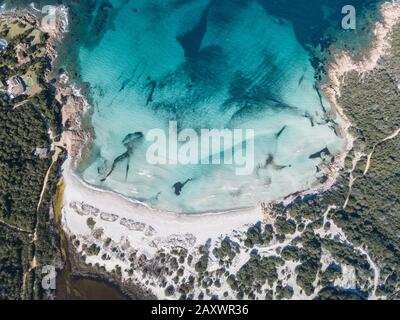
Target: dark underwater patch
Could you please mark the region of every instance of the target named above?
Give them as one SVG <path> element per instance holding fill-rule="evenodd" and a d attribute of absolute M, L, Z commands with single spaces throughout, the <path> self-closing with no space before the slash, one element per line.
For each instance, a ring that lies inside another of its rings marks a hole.
<path fill-rule="evenodd" d="M 112 165 L 105 177 L 100 180 L 102 182 L 106 181 L 107 179 L 112 173 L 115 169 L 118 163 L 123 162 L 121 161 L 127 160 L 126 173 L 126 177 L 128 176 L 129 172 L 129 163 L 130 158 L 138 144 L 142 142 L 144 138 L 144 134 L 141 132 L 134 132 L 136 133 L 129 134 L 126 136 L 122 142 L 125 148 L 126 148 L 126 152 L 125 152 L 119 156 L 114 160 Z"/>
<path fill-rule="evenodd" d="M 183 187 L 189 182 L 193 180 L 191 179 L 187 179 L 186 181 L 182 183 L 183 182 L 178 182 L 174 184 L 172 188 L 174 189 L 174 192 L 176 196 L 179 196 L 181 194 Z"/>
<path fill-rule="evenodd" d="M 212 5 L 215 2 L 212 0 L 203 11 L 200 19 L 196 26 L 191 30 L 187 32 L 182 35 L 177 37 L 177 40 L 183 48 L 185 53 L 185 57 L 190 58 L 195 57 L 201 47 L 201 44 L 207 30 L 207 24 L 208 14 Z"/>

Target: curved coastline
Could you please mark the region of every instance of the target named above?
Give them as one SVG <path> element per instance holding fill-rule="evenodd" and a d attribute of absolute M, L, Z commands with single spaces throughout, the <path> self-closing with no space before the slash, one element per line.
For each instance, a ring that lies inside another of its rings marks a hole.
<path fill-rule="evenodd" d="M 251 208 L 247 208 L 214 212 L 207 212 L 196 214 L 181 214 L 153 208 L 149 205 L 117 193 L 90 185 L 78 176 L 74 171 L 74 162 L 78 159 L 73 157 L 67 160 L 63 167 L 63 176 L 66 187 L 64 196 L 63 225 L 64 230 L 70 235 L 82 233 L 82 226 L 78 225 L 85 222 L 70 207 L 71 202 L 80 201 L 106 212 L 113 214 L 118 214 L 120 218 L 130 219 L 150 225 L 157 230 L 157 235 L 145 241 L 136 237 L 135 247 L 148 254 L 156 253 L 155 248 L 151 246 L 152 241 L 159 240 L 159 246 L 165 246 L 170 236 L 183 235 L 190 233 L 195 237 L 195 243 L 190 243 L 190 247 L 196 247 L 211 237 L 217 238 L 233 231 L 242 232 L 246 229 L 245 226 L 260 221 L 274 221 L 268 209 L 272 203 L 281 203 L 287 205 L 298 197 L 313 194 L 319 194 L 331 188 L 335 183 L 340 171 L 344 168 L 344 162 L 347 155 L 353 148 L 354 137 L 350 134 L 351 123 L 342 107 L 337 103 L 337 96 L 340 96 L 340 87 L 346 73 L 353 71 L 363 74 L 375 68 L 388 47 L 387 38 L 392 28 L 400 19 L 400 3 L 385 3 L 382 7 L 383 22 L 377 22 L 372 47 L 361 60 L 355 62 L 349 53 L 343 52 L 334 56 L 328 68 L 328 82 L 321 87 L 329 101 L 334 113 L 338 114 L 343 120 L 340 127 L 343 132 L 345 140 L 345 147 L 343 151 L 335 156 L 335 161 L 326 169 L 329 174 L 330 179 L 317 187 L 299 192 L 268 204 L 259 204 Z M 155 290 L 156 296 L 163 296 L 163 291 Z M 64 141 L 67 145 L 71 143 L 71 137 L 67 137 Z M 125 236 L 124 229 L 115 230 Z M 198 225 L 211 226 L 202 228 Z"/>
<path fill-rule="evenodd" d="M 356 59 L 346 51 L 333 55 L 328 68 L 328 81 L 321 86 L 321 90 L 329 102 L 332 110 L 327 121 L 335 122 L 333 117 L 338 116 L 337 134 L 345 138 L 345 147 L 342 152 L 335 155 L 333 164 L 320 166 L 328 178 L 325 182 L 268 203 L 259 203 L 252 207 L 221 211 L 185 214 L 154 208 L 147 204 L 115 192 L 91 185 L 80 177 L 76 170 L 77 162 L 86 156 L 86 148 L 90 147 L 92 133 L 89 128 L 85 128 L 84 118 L 90 115 L 91 107 L 86 98 L 82 88 L 65 74 L 61 75 L 56 83 L 57 99 L 63 106 L 62 111 L 64 132 L 61 137 L 48 133 L 52 142 L 53 159 L 61 159 L 62 155 L 69 154 L 62 167 L 62 186 L 57 191 L 62 197 L 53 203 L 60 232 L 68 238 L 68 251 L 71 255 L 71 263 L 76 269 L 71 272 L 73 276 L 90 278 L 122 288 L 122 292 L 140 293 L 150 289 L 158 298 L 170 298 L 156 277 L 144 278 L 149 267 L 152 273 L 165 262 L 157 260 L 161 255 L 170 253 L 177 248 L 184 250 L 198 262 L 204 255 L 204 250 L 217 249 L 220 244 L 227 239 L 233 243 L 241 243 L 251 228 L 258 224 L 275 226 L 276 217 L 273 206 L 280 205 L 287 206 L 298 198 L 308 195 L 320 195 L 341 183 L 338 178 L 343 174 L 347 155 L 357 149 L 351 129 L 352 125 L 343 107 L 338 102 L 347 73 L 355 72 L 362 76 L 379 66 L 379 59 L 390 49 L 388 40 L 392 29 L 400 20 L 400 2 L 384 3 L 381 9 L 383 20 L 376 23 L 374 40 L 364 56 Z M 282 248 L 303 235 L 297 230 L 292 234 L 288 234 L 286 239 L 274 240 L 259 250 L 266 256 L 275 252 L 279 255 L 278 248 Z M 240 251 L 228 269 L 233 275 L 246 264 L 251 249 L 239 245 Z M 57 47 L 65 30 L 63 21 L 47 50 L 54 69 L 57 56 Z M 368 255 L 368 248 L 358 248 L 365 255 L 371 267 L 375 272 L 374 285 L 371 297 L 376 298 L 375 292 L 379 284 L 379 268 Z M 214 272 L 219 269 L 218 261 L 210 253 L 208 269 Z M 185 265 L 185 276 L 198 276 L 197 270 L 190 265 Z M 230 290 L 228 285 L 222 281 L 222 288 L 216 289 L 217 294 L 222 294 Z M 294 298 L 307 298 L 294 285 Z M 325 222 L 330 211 L 337 208 L 330 205 L 324 215 Z M 286 266 L 294 273 L 296 265 L 289 262 Z M 383 140 L 385 141 L 399 135 L 399 130 Z M 101 247 L 101 255 L 88 252 Z M 364 176 L 368 171 L 371 153 L 364 171 Z M 168 281 L 174 281 L 171 275 L 166 275 Z M 172 297 L 180 297 L 176 291 Z M 321 226 L 318 233 L 324 232 Z M 223 296 L 230 298 L 236 296 Z"/>

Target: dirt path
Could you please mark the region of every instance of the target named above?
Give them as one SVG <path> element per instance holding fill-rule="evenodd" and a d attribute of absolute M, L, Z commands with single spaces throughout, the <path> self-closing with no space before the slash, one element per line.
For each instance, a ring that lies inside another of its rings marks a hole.
<path fill-rule="evenodd" d="M 377 299 L 376 295 L 376 291 L 379 285 L 380 271 L 379 267 L 377 266 L 371 258 L 366 248 L 352 246 L 358 251 L 365 256 L 374 274 L 373 281 L 373 290 L 372 294 L 370 298 Z M 358 163 L 364 155 L 361 153 L 356 153 L 352 163 L 353 165 L 350 171 L 349 184 L 349 191 L 347 197 L 343 206 L 344 210 L 347 207 L 351 193 L 352 193 L 352 187 L 357 178 L 354 178 L 353 173 Z M 372 150 L 367 157 L 367 161 L 363 176 L 367 175 L 371 165 L 371 160 L 377 146 L 382 143 L 393 139 L 400 135 L 400 128 L 393 133 L 375 144 Z M 343 230 L 335 225 L 334 221 L 330 220 L 331 226 L 334 225 L 336 233 L 342 241 L 352 244 L 347 238 Z M 324 214 L 324 224 L 327 220 L 327 214 L 333 209 L 338 207 L 332 204 Z"/>
<path fill-rule="evenodd" d="M 368 172 L 370 167 L 372 157 L 375 151 L 376 147 L 382 143 L 393 139 L 397 137 L 400 133 L 400 129 L 399 129 L 393 133 L 380 141 L 374 145 L 372 150 L 370 154 L 368 155 L 366 167 L 363 174 L 364 176 L 367 175 Z"/>
<path fill-rule="evenodd" d="M 343 208 L 344 210 L 347 206 L 352 192 L 352 188 L 354 183 L 357 179 L 358 178 L 354 178 L 353 173 L 358 163 L 364 155 L 365 154 L 360 153 L 356 153 L 355 156 L 355 157 L 352 162 L 352 168 L 350 172 L 349 183 L 349 189 L 347 197 L 343 206 Z"/>
<path fill-rule="evenodd" d="M 22 232 L 28 234 L 30 236 L 32 236 L 32 233 L 31 232 L 16 226 L 10 224 L 2 220 L 0 220 L 0 224 L 5 226 L 13 230 L 18 232 Z"/>
<path fill-rule="evenodd" d="M 43 183 L 41 194 L 40 193 L 40 198 L 37 205 L 37 212 L 38 212 L 43 199 L 43 197 L 45 193 L 47 186 L 49 176 L 54 163 L 55 163 L 54 158 L 53 156 L 53 160 L 45 176 Z"/>
<path fill-rule="evenodd" d="M 23 300 L 26 296 L 27 280 L 29 273 L 37 267 L 37 262 L 36 255 L 34 255 L 30 264 L 30 266 L 29 270 L 25 272 L 23 276 L 23 280 L 21 297 Z M 55 162 L 54 160 L 54 156 L 53 155 L 53 160 L 47 172 L 44 180 L 42 189 L 39 201 L 37 205 L 37 211 L 36 213 L 38 214 L 39 209 L 42 202 L 45 191 L 47 187 L 48 178 L 50 174 L 52 167 Z M 31 243 L 33 244 L 37 241 L 38 237 L 37 235 L 38 223 L 38 216 L 36 219 L 36 224 Z"/>
<path fill-rule="evenodd" d="M 61 150 L 58 144 L 54 142 L 54 138 L 50 130 L 49 132 L 50 138 L 52 142 L 51 149 L 52 150 L 54 150 L 54 154 L 52 157 L 52 162 L 46 174 L 44 179 L 39 201 L 37 205 L 37 211 L 38 211 L 42 202 L 47 186 L 48 180 L 51 170 L 53 166 L 57 161 L 61 152 Z"/>
<path fill-rule="evenodd" d="M 31 262 L 31 265 L 28 271 L 24 273 L 23 278 L 23 280 L 21 298 L 23 301 L 26 297 L 27 299 L 26 294 L 27 281 L 29 273 L 34 270 L 37 266 L 37 263 L 36 256 L 34 256 Z"/>
<path fill-rule="evenodd" d="M 376 291 L 379 284 L 380 270 L 378 266 L 374 263 L 366 249 L 361 246 L 356 247 L 347 237 L 343 229 L 336 225 L 332 219 L 327 219 L 327 215 L 328 215 L 330 211 L 337 208 L 337 206 L 329 206 L 328 210 L 324 213 L 324 224 L 329 221 L 330 225 L 330 230 L 334 236 L 339 238 L 341 242 L 346 243 L 352 246 L 354 250 L 359 252 L 365 256 L 374 274 L 373 279 L 373 291 L 370 297 L 372 299 L 377 299 L 376 295 Z M 327 235 L 323 232 L 320 236 L 324 237 Z"/>
<path fill-rule="evenodd" d="M 52 158 L 52 162 L 48 169 L 44 179 L 42 189 L 39 200 L 37 206 L 37 215 L 39 212 L 39 210 L 42 203 L 43 199 L 47 186 L 49 177 L 53 166 L 57 161 L 61 152 L 61 150 L 58 146 L 54 141 L 54 138 L 50 130 L 49 135 L 52 142 L 52 148 L 55 152 Z M 24 273 L 23 277 L 22 294 L 22 299 L 24 299 L 26 295 L 26 291 L 27 279 L 29 273 L 37 267 L 37 260 L 35 255 L 34 255 L 30 264 L 30 267 L 28 271 Z M 31 243 L 35 243 L 38 238 L 37 234 L 38 224 L 38 217 L 36 220 L 36 224 Z"/>

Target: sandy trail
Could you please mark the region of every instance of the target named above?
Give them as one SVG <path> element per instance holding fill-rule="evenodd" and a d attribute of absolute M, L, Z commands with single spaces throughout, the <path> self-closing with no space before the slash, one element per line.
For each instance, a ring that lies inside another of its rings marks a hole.
<path fill-rule="evenodd" d="M 25 233 L 31 236 L 32 236 L 32 233 L 29 231 L 16 226 L 10 224 L 2 220 L 0 220 L 0 224 L 1 224 L 15 231 Z"/>
<path fill-rule="evenodd" d="M 372 150 L 368 155 L 366 167 L 363 173 L 364 176 L 366 176 L 370 168 L 371 162 L 371 160 L 377 146 L 380 145 L 380 144 L 393 139 L 397 137 L 400 133 L 400 129 L 399 129 L 393 133 L 374 145 Z"/>
<path fill-rule="evenodd" d="M 160 248 L 167 248 L 170 244 L 175 245 L 180 243 L 175 240 L 180 238 L 186 246 L 194 248 L 200 244 L 204 244 L 211 239 L 216 239 L 225 235 L 244 231 L 245 227 L 267 218 L 261 204 L 252 208 L 220 213 L 207 213 L 199 215 L 189 215 L 179 214 L 153 209 L 142 203 L 129 199 L 118 194 L 93 187 L 83 181 L 74 173 L 71 158 L 63 166 L 63 176 L 65 184 L 62 224 L 65 231 L 70 235 L 81 235 L 85 237 L 91 237 L 86 222 L 88 215 L 80 215 L 72 208 L 71 204 L 83 204 L 101 210 L 95 227 L 103 228 L 106 235 L 121 243 L 127 239 L 141 252 L 153 254 Z M 390 31 L 400 18 L 400 3 L 387 3 L 382 6 L 383 22 L 376 24 L 374 45 L 368 56 L 360 61 L 354 61 L 350 55 L 345 53 L 337 57 L 328 72 L 331 82 L 324 90 L 332 105 L 344 121 L 343 128 L 347 142 L 346 150 L 336 164 L 338 171 L 343 168 L 345 158 L 349 151 L 353 149 L 354 138 L 348 133 L 351 124 L 342 108 L 337 102 L 344 75 L 351 71 L 355 71 L 362 75 L 376 67 L 380 58 L 387 52 L 389 47 L 388 36 Z M 352 246 L 358 251 L 365 255 L 374 273 L 372 299 L 379 284 L 380 271 L 369 255 L 366 248 Z M 151 227 L 153 231 L 150 235 L 129 230 L 120 223 L 125 219 L 144 224 L 146 228 Z M 118 216 L 114 223 L 100 220 L 101 212 Z M 334 225 L 334 231 L 339 235 L 341 240 L 351 244 L 342 230 Z M 282 244 L 275 244 L 262 250 L 267 254 L 289 242 Z M 325 218 L 330 211 L 342 205 L 331 205 L 324 214 Z M 400 129 L 394 134 L 387 137 L 385 141 L 400 134 Z M 354 179 L 350 179 L 350 191 Z M 112 260 L 108 267 L 113 268 Z M 344 205 L 348 204 L 348 198 Z M 193 238 L 185 237 L 189 235 Z M 195 241 L 189 244 L 191 240 Z"/>

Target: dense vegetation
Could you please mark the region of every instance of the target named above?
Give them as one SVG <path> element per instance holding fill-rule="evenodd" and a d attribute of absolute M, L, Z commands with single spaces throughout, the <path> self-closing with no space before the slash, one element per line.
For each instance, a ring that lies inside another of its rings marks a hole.
<path fill-rule="evenodd" d="M 293 287 L 279 280 L 278 270 L 286 264 L 295 264 L 295 282 L 304 293 L 317 299 L 364 299 L 373 293 L 374 266 L 380 270 L 376 295 L 392 298 L 400 289 L 400 244 L 399 240 L 400 220 L 400 137 L 381 142 L 400 128 L 399 98 L 400 60 L 400 26 L 393 35 L 393 46 L 390 55 L 382 59 L 379 67 L 362 78 L 356 73 L 348 74 L 339 100 L 353 124 L 352 134 L 357 138 L 354 148 L 346 160 L 346 165 L 333 188 L 321 195 L 297 199 L 286 207 L 280 204 L 273 208 L 274 224 L 257 223 L 249 228 L 240 247 L 226 238 L 210 252 L 206 246 L 200 248 L 198 256 L 195 260 L 185 252 L 177 252 L 174 257 L 158 256 L 167 274 L 175 276 L 174 284 L 165 284 L 165 295 L 170 296 L 178 292 L 185 298 L 193 298 L 191 294 L 196 280 L 208 295 L 212 286 L 221 287 L 221 279 L 225 279 L 238 298 L 255 298 L 256 294 L 267 299 L 290 299 L 294 293 Z M 44 74 L 50 61 L 36 57 L 35 52 L 44 46 L 47 36 L 42 34 L 40 43 L 31 48 L 26 54 L 31 60 L 30 65 L 18 64 L 12 49 L 16 43 L 27 43 L 31 41 L 32 27 L 22 33 L 11 39 L 9 49 L 0 56 L 0 81 L 4 84 L 9 77 L 35 71 L 42 91 L 32 96 L 25 95 L 11 102 L 5 95 L 0 95 L 0 299 L 45 298 L 46 294 L 41 287 L 41 266 L 54 264 L 57 257 L 59 244 L 55 230 L 52 203 L 62 158 L 51 167 L 48 184 L 39 208 L 38 205 L 45 177 L 51 165 L 49 130 L 56 136 L 61 133 L 60 106 L 54 99 L 54 87 L 45 80 Z M 345 271 L 343 265 L 354 270 L 356 279 L 353 290 L 345 289 L 338 281 Z M 242 249 L 249 251 L 250 257 L 235 274 L 228 272 L 232 262 Z M 194 266 L 197 278 L 191 277 L 180 282 L 184 271 L 182 266 L 185 261 Z M 356 151 L 364 154 L 351 174 L 356 178 L 350 191 L 349 183 L 352 160 L 356 158 Z M 330 230 L 332 224 L 341 229 L 346 238 L 324 236 L 324 231 Z M 262 252 L 271 243 L 285 243 L 280 251 Z M 100 248 L 94 245 L 84 248 L 87 256 L 99 254 Z M 218 261 L 220 268 L 213 274 L 207 270 L 211 259 Z M 35 155 L 36 148 L 48 148 L 48 156 L 42 159 Z M 10 37 L 7 27 L 0 32 L 0 37 Z M 373 151 L 369 168 L 366 173 L 367 157 Z M 137 257 L 138 264 L 145 264 L 147 257 Z M 329 263 L 324 266 L 322 262 L 324 256 L 331 256 Z M 336 205 L 325 216 L 328 206 Z M 93 221 L 87 220 L 88 225 L 94 227 Z M 36 267 L 31 264 L 35 256 Z M 203 291 L 197 299 L 205 297 Z"/>
<path fill-rule="evenodd" d="M 49 147 L 49 142 L 46 133 L 46 126 L 41 116 L 33 105 L 29 103 L 20 108 L 14 109 L 6 103 L 0 101 L 0 209 L 0 219 L 5 222 L 16 225 L 23 229 L 31 232 L 34 228 L 36 220 L 36 205 L 39 199 L 45 174 L 51 162 L 49 158 L 41 160 L 34 154 L 37 147 Z"/>
<path fill-rule="evenodd" d="M 55 231 L 51 204 L 57 182 L 62 159 L 51 166 L 52 160 L 51 142 L 49 136 L 49 129 L 55 135 L 61 133 L 60 106 L 54 98 L 55 88 L 45 80 L 45 72 L 49 66 L 48 58 L 42 56 L 48 36 L 41 33 L 37 44 L 29 45 L 35 39 L 34 35 L 37 30 L 32 26 L 22 24 L 18 26 L 21 31 L 15 35 L 10 34 L 10 26 L 0 25 L 0 37 L 7 38 L 9 45 L 6 51 L 0 54 L 0 81 L 4 88 L 8 79 L 13 76 L 35 75 L 36 87 L 34 94 L 28 93 L 11 101 L 5 92 L 0 93 L 0 299 L 42 299 L 48 297 L 41 285 L 42 267 L 46 265 L 54 265 L 58 254 L 58 237 Z M 18 63 L 14 48 L 18 43 L 27 44 L 29 48 L 23 53 L 28 63 Z M 49 177 L 41 201 L 40 200 L 45 178 L 49 170 Z M 36 154 L 37 148 L 48 151 L 40 157 Z"/>
<path fill-rule="evenodd" d="M 29 269 L 29 265 L 32 254 L 30 245 L 29 244 L 30 239 L 26 234 L 12 230 L 0 224 L 0 299 L 21 299 L 21 291 L 23 279 L 23 274 Z"/>
<path fill-rule="evenodd" d="M 393 33 L 391 54 L 382 59 L 379 67 L 369 74 L 361 81 L 358 75 L 352 74 L 347 79 L 340 102 L 344 107 L 358 130 L 356 132 L 359 141 L 357 148 L 368 154 L 372 151 L 373 146 L 376 145 L 367 174 L 359 177 L 354 183 L 348 205 L 345 209 L 338 209 L 333 216 L 334 220 L 345 232 L 350 241 L 356 245 L 366 247 L 372 258 L 381 270 L 379 292 L 389 296 L 399 289 L 400 265 L 399 229 L 400 225 L 400 179 L 400 137 L 377 144 L 400 128 L 400 115 L 398 111 L 400 91 L 398 85 L 400 74 L 400 26 Z"/>
<path fill-rule="evenodd" d="M 356 139 L 354 147 L 345 161 L 345 165 L 334 187 L 322 194 L 300 197 L 288 205 L 276 204 L 268 213 L 275 219 L 273 225 L 259 222 L 249 228 L 243 239 L 240 251 L 227 238 L 211 252 L 223 268 L 217 272 L 217 278 L 222 276 L 238 298 L 290 299 L 294 293 L 292 275 L 277 276 L 285 266 L 294 265 L 294 282 L 300 288 L 300 292 L 317 299 L 366 299 L 374 294 L 378 297 L 393 298 L 400 292 L 400 244 L 399 240 L 400 220 L 400 135 L 384 141 L 400 129 L 400 115 L 398 111 L 400 91 L 400 25 L 393 33 L 391 52 L 381 60 L 377 68 L 362 76 L 355 73 L 347 74 L 342 88 L 339 102 L 352 122 L 352 134 Z M 249 251 L 250 257 L 236 273 L 229 272 L 229 267 L 237 254 L 244 249 Z M 197 262 L 200 277 L 212 278 L 207 271 L 207 256 L 203 255 Z M 350 190 L 350 178 L 355 178 Z M 353 161 L 356 165 L 353 171 Z"/>
<path fill-rule="evenodd" d="M 311 293 L 314 289 L 312 282 L 316 280 L 317 263 L 320 259 L 319 246 L 328 250 L 338 262 L 353 266 L 356 271 L 358 291 L 350 292 L 333 286 L 332 282 L 323 279 L 323 283 L 326 287 L 320 290 L 319 298 L 366 298 L 370 292 L 366 291 L 369 284 L 366 279 L 372 276 L 372 267 L 357 247 L 365 248 L 376 265 L 380 270 L 379 285 L 376 295 L 382 294 L 389 297 L 399 290 L 400 264 L 399 230 L 400 226 L 400 179 L 400 137 L 379 143 L 385 138 L 391 135 L 400 128 L 400 115 L 398 111 L 399 100 L 400 56 L 400 27 L 393 34 L 393 46 L 390 54 L 381 60 L 378 68 L 362 77 L 355 73 L 348 74 L 339 100 L 353 124 L 353 133 L 357 138 L 354 150 L 349 155 L 347 170 L 343 171 L 334 189 L 324 194 L 321 198 L 295 203 L 282 211 L 287 211 L 293 216 L 297 216 L 318 221 L 329 205 L 337 205 L 337 209 L 330 212 L 329 216 L 335 224 L 343 230 L 349 242 L 345 243 L 336 239 L 322 239 L 312 231 L 307 232 L 307 238 L 302 237 L 302 250 L 313 249 L 308 251 L 306 264 L 302 263 L 298 268 L 297 282 L 306 292 Z M 347 206 L 343 207 L 346 197 L 350 190 L 348 189 L 350 162 L 354 157 L 356 150 L 365 154 L 353 171 L 354 181 Z M 374 150 L 368 172 L 363 175 L 367 162 L 367 156 Z M 309 247 L 310 240 L 315 242 Z"/>

